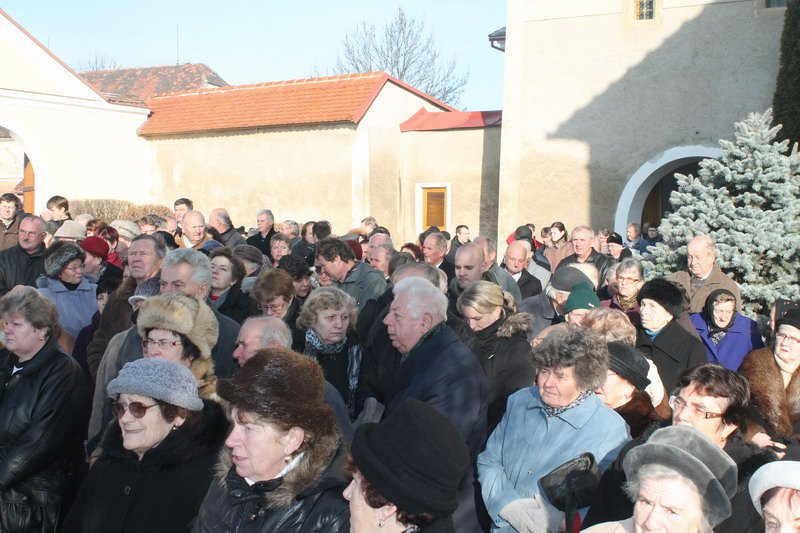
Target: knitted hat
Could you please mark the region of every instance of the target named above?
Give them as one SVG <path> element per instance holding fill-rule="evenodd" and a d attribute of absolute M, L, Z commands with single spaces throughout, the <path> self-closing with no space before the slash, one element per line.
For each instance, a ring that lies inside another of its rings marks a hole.
<path fill-rule="evenodd" d="M 573 288 L 568 297 L 564 310 L 564 314 L 570 313 L 572 311 L 578 309 L 585 309 L 590 310 L 600 307 L 600 301 L 596 294 L 592 289 L 589 283 L 583 282 Z"/>
<path fill-rule="evenodd" d="M 637 350 L 627 345 L 615 342 L 608 343 L 609 359 L 609 368 L 621 377 L 627 380 L 639 390 L 643 390 L 651 383 L 647 376 L 649 371 L 649 365 L 643 354 Z"/>
<path fill-rule="evenodd" d="M 185 335 L 189 341 L 197 347 L 202 357 L 209 358 L 213 347 L 217 342 L 219 331 L 218 322 L 211 309 L 205 303 L 179 293 L 168 293 L 148 298 L 140 307 L 137 322 L 137 328 L 140 335 L 144 339 L 147 330 L 152 329 L 166 330 Z"/>
<path fill-rule="evenodd" d="M 80 242 L 80 247 L 86 252 L 98 257 L 103 261 L 107 261 L 109 250 L 109 245 L 104 239 L 94 236 L 90 236 Z"/>
<path fill-rule="evenodd" d="M 321 367 L 314 360 L 285 348 L 270 348 L 259 351 L 241 367 L 234 377 L 218 381 L 217 394 L 233 406 L 289 427 L 297 426 L 312 434 L 314 438 L 333 435 L 337 432 L 333 409 L 324 402 L 325 384 Z"/>
<path fill-rule="evenodd" d="M 286 271 L 296 280 L 301 278 L 310 276 L 312 272 L 307 263 L 302 257 L 290 254 L 282 257 L 279 261 L 278 268 Z"/>
<path fill-rule="evenodd" d="M 573 290 L 574 287 L 581 283 L 588 283 L 591 287 L 591 281 L 584 273 L 577 269 L 565 266 L 555 270 L 550 279 L 550 283 L 554 289 L 568 292 Z"/>
<path fill-rule="evenodd" d="M 115 398 L 120 394 L 133 394 L 145 396 L 194 411 L 199 411 L 203 409 L 203 403 L 198 394 L 198 384 L 196 379 L 189 368 L 178 363 L 155 357 L 140 359 L 126 363 L 119 373 L 117 377 L 108 384 L 107 391 L 110 397 Z"/>
<path fill-rule="evenodd" d="M 45 275 L 50 278 L 57 279 L 66 266 L 72 261 L 76 259 L 84 260 L 86 256 L 85 253 L 78 244 L 70 242 L 63 241 L 54 243 L 45 253 L 44 262 Z"/>
<path fill-rule="evenodd" d="M 791 326 L 797 329 L 800 329 L 800 309 L 794 308 L 786 312 L 776 323 L 776 331 L 781 325 L 786 325 Z"/>
<path fill-rule="evenodd" d="M 662 307 L 674 317 L 678 317 L 683 312 L 685 305 L 684 297 L 682 292 L 677 286 L 663 278 L 656 278 L 645 283 L 640 290 L 637 296 L 637 303 L 641 304 L 642 299 L 649 299 L 654 301 Z"/>
<path fill-rule="evenodd" d="M 141 234 L 141 231 L 138 225 L 133 221 L 117 219 L 111 222 L 110 226 L 116 229 L 119 235 L 119 238 L 130 241 Z"/>
<path fill-rule="evenodd" d="M 705 500 L 709 523 L 714 527 L 730 515 L 732 510 L 730 500 L 737 488 L 737 466 L 731 457 L 704 435 L 695 429 L 685 426 L 671 426 L 655 431 L 645 443 L 631 449 L 626 455 L 623 461 L 623 467 L 628 479 L 634 479 L 635 475 L 644 465 L 659 464 L 675 470 L 682 476 L 692 482 L 697 489 L 701 498 Z"/>
<path fill-rule="evenodd" d="M 366 423 L 359 426 L 356 430 L 351 449 L 354 461 L 366 480 L 384 497 L 402 510 L 412 514 L 429 513 L 437 517 L 453 514 L 458 504 L 458 487 L 469 465 L 469 453 L 460 434 L 447 417 L 434 408 L 414 399 L 408 399 L 381 423 Z"/>
<path fill-rule="evenodd" d="M 615 232 L 611 232 L 607 238 L 606 242 L 610 244 L 616 244 L 621 245 L 623 244 L 623 240 L 620 234 L 619 234 Z"/>
<path fill-rule="evenodd" d="M 57 238 L 64 238 L 82 240 L 86 238 L 86 227 L 83 225 L 73 220 L 65 220 L 59 229 L 55 232 L 54 237 Z"/>
<path fill-rule="evenodd" d="M 263 261 L 263 255 L 259 249 L 252 245 L 242 244 L 243 245 L 238 245 L 233 248 L 233 253 L 241 259 L 257 265 L 261 265 Z"/>
<path fill-rule="evenodd" d="M 749 490 L 753 505 L 759 514 L 763 516 L 763 511 L 760 499 L 764 493 L 773 488 L 777 487 L 794 489 L 800 491 L 800 462 L 796 461 L 775 461 L 762 466 L 753 475 L 749 481 Z"/>

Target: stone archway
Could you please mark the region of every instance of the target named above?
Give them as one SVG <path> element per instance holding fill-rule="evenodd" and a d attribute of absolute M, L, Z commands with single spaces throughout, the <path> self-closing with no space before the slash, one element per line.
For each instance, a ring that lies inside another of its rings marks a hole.
<path fill-rule="evenodd" d="M 671 148 L 640 166 L 627 182 L 618 202 L 614 222 L 615 231 L 624 236 L 629 222 L 640 222 L 649 196 L 663 179 L 684 168 L 705 158 L 719 158 L 722 154 L 720 147 L 712 147 L 697 145 Z"/>
<path fill-rule="evenodd" d="M 30 142 L 30 137 L 21 132 L 19 127 L 4 122 L 0 126 L 0 187 L 3 193 L 12 192 L 20 196 L 23 202 L 23 209 L 29 213 L 36 213 L 36 194 L 37 190 L 41 193 L 41 184 L 36 184 L 36 175 L 40 174 L 42 169 L 46 164 L 41 158 L 35 144 Z M 34 161 L 36 170 L 34 173 Z"/>

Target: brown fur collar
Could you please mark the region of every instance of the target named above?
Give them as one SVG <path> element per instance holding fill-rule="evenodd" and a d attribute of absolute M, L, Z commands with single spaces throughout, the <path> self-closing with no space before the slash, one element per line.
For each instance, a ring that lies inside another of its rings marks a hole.
<path fill-rule="evenodd" d="M 533 317 L 528 313 L 512 313 L 498 329 L 497 335 L 500 337 L 510 337 L 518 333 L 523 333 L 527 336 L 532 331 L 533 325 Z"/>
<path fill-rule="evenodd" d="M 209 358 L 199 357 L 191 362 L 190 368 L 197 380 L 198 384 L 198 393 L 201 398 L 206 399 L 210 399 L 219 402 L 220 398 L 216 395 L 217 378 L 214 371 L 213 361 Z"/>
<path fill-rule="evenodd" d="M 800 371 L 795 372 L 786 389 L 784 389 L 780 370 L 776 362 L 771 348 L 763 348 L 754 351 L 747 355 L 740 369 L 740 373 L 749 380 L 751 387 L 751 398 L 763 416 L 769 423 L 778 437 L 788 438 L 794 437 L 793 425 L 800 420 Z M 765 428 L 759 428 L 756 424 L 751 425 L 755 426 L 748 431 L 748 437 Z"/>
<path fill-rule="evenodd" d="M 274 509 L 288 508 L 298 496 L 314 488 L 320 480 L 338 451 L 340 444 L 340 437 L 338 433 L 318 438 L 314 444 L 307 449 L 298 464 L 289 472 L 285 476 L 282 484 L 274 490 L 262 493 L 269 509 Z M 230 449 L 224 446 L 220 453 L 216 471 L 218 481 L 223 487 L 227 488 L 226 478 L 232 466 Z"/>
<path fill-rule="evenodd" d="M 645 429 L 651 426 L 653 422 L 662 420 L 652 405 L 652 401 L 649 395 L 646 391 L 639 391 L 625 404 L 614 410 L 625 420 L 629 427 L 631 435 L 634 438 L 641 434 Z"/>

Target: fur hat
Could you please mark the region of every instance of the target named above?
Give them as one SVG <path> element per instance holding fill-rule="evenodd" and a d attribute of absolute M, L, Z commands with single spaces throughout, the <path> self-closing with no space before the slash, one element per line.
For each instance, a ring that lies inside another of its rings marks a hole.
<path fill-rule="evenodd" d="M 352 444 L 352 453 L 355 464 L 369 483 L 382 495 L 402 510 L 413 514 L 428 513 L 438 517 L 452 515 L 458 504 L 458 487 L 469 465 L 469 453 L 459 432 L 448 418 L 434 408 L 416 399 L 407 399 L 381 423 L 364 423 L 357 428 Z"/>
<path fill-rule="evenodd" d="M 787 311 L 781 318 L 777 320 L 776 325 L 776 330 L 783 325 L 787 325 L 795 328 L 800 330 L 800 309 L 796 308 Z"/>
<path fill-rule="evenodd" d="M 178 363 L 158 358 L 142 358 L 125 364 L 115 379 L 108 384 L 107 391 L 110 397 L 115 398 L 120 394 L 133 394 L 145 396 L 194 411 L 199 411 L 203 409 L 203 402 L 198 396 L 198 388 L 196 378 L 188 368 Z"/>
<path fill-rule="evenodd" d="M 65 241 L 60 241 L 53 244 L 45 253 L 44 262 L 45 275 L 50 278 L 57 279 L 65 267 L 72 261 L 76 259 L 85 260 L 86 255 L 82 248 L 78 244 Z"/>
<path fill-rule="evenodd" d="M 72 220 L 65 220 L 62 224 L 56 231 L 54 234 L 55 239 L 64 238 L 69 239 L 82 240 L 86 238 L 86 226 Z"/>
<path fill-rule="evenodd" d="M 737 489 L 737 466 L 731 457 L 704 435 L 695 429 L 684 426 L 670 426 L 655 431 L 645 443 L 635 447 L 628 452 L 623 461 L 623 467 L 628 479 L 633 479 L 636 472 L 646 465 L 658 464 L 672 469 L 693 483 L 706 505 L 709 523 L 714 527 L 730 515 L 732 510 L 730 500 Z"/>
<path fill-rule="evenodd" d="M 159 329 L 171 331 L 185 335 L 189 341 L 197 347 L 202 357 L 209 358 L 213 347 L 217 341 L 219 333 L 219 325 L 211 309 L 205 303 L 179 293 L 168 293 L 148 298 L 140 307 L 137 322 L 137 328 L 140 335 L 143 339 L 148 329 Z"/>
<path fill-rule="evenodd" d="M 616 244 L 621 245 L 623 244 L 623 240 L 620 234 L 619 234 L 615 232 L 611 232 L 607 238 L 607 243 L 610 244 Z"/>
<path fill-rule="evenodd" d="M 749 491 L 753 505 L 760 515 L 763 516 L 763 509 L 760 501 L 764 493 L 772 489 L 777 487 L 794 489 L 800 491 L 800 461 L 787 461 L 785 460 L 772 462 L 762 466 L 752 476 L 749 481 Z"/>
<path fill-rule="evenodd" d="M 684 295 L 679 287 L 664 278 L 656 278 L 645 283 L 640 290 L 637 296 L 637 303 L 641 304 L 642 299 L 649 299 L 654 301 L 676 318 L 681 315 L 684 310 L 686 305 Z"/>
<path fill-rule="evenodd" d="M 324 401 L 325 383 L 321 367 L 314 360 L 285 348 L 269 348 L 258 352 L 242 366 L 232 378 L 218 381 L 217 394 L 234 407 L 252 413 L 282 426 L 299 427 L 312 434 L 312 438 L 335 435 L 337 431 L 333 410 Z"/>
<path fill-rule="evenodd" d="M 124 239 L 130 241 L 141 234 L 141 231 L 138 225 L 133 221 L 117 219 L 111 222 L 110 226 L 117 230 L 120 239 Z"/>

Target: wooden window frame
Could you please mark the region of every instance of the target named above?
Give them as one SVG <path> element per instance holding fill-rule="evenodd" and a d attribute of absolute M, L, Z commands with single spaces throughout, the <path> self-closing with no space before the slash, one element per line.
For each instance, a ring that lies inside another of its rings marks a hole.
<path fill-rule="evenodd" d="M 426 201 L 425 194 L 427 190 L 435 189 L 445 191 L 445 214 L 444 212 L 445 222 L 444 227 L 440 227 L 441 230 L 447 230 L 451 220 L 452 196 L 452 188 L 450 183 L 442 182 L 432 182 L 430 183 L 417 183 L 415 186 L 415 217 L 416 233 L 421 233 L 427 229 L 425 214 Z"/>

